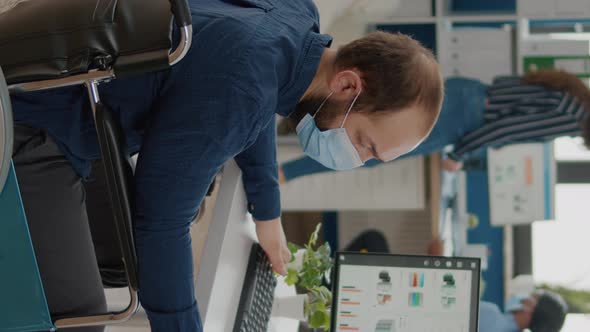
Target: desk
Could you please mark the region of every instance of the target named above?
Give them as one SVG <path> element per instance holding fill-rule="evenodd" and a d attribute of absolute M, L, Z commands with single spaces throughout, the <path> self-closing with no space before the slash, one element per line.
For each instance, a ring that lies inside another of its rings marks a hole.
<path fill-rule="evenodd" d="M 441 220 L 441 213 L 444 219 L 444 211 L 441 205 L 441 180 L 441 157 L 440 153 L 435 153 L 430 155 L 428 160 L 429 164 L 429 206 L 431 215 L 431 229 L 432 237 L 435 238 L 439 236 Z"/>
<path fill-rule="evenodd" d="M 465 177 L 464 171 L 452 172 L 442 171 L 440 154 L 434 154 L 430 156 L 430 196 L 431 228 L 433 238 L 439 237 L 444 243 L 443 255 L 450 256 L 461 255 L 462 250 L 467 246 L 467 224 L 469 216 L 466 208 Z"/>
<path fill-rule="evenodd" d="M 246 210 L 246 200 L 241 177 L 241 171 L 233 160 L 225 164 L 222 172 L 219 190 L 207 238 L 202 253 L 196 284 L 196 294 L 205 332 L 232 332 L 251 247 L 256 240 L 255 228 L 251 217 Z M 269 332 L 294 332 L 298 330 L 299 322 L 283 318 L 272 318 L 269 327 Z M 286 296 L 295 294 L 295 289 L 280 283 L 276 290 L 275 296 Z"/>

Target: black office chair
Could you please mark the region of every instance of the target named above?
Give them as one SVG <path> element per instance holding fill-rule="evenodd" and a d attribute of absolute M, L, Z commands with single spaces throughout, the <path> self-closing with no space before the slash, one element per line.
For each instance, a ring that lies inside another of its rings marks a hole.
<path fill-rule="evenodd" d="M 107 180 L 107 185 L 114 212 L 115 225 L 131 299 L 127 308 L 121 312 L 99 313 L 91 316 L 58 318 L 52 321 L 56 328 L 101 325 L 124 321 L 130 318 L 138 309 L 136 256 L 133 238 L 132 217 L 133 170 L 127 153 L 124 134 L 118 121 L 107 107 L 101 103 L 97 87 L 99 83 L 134 74 L 165 69 L 179 62 L 186 54 L 191 45 L 192 35 L 191 14 L 186 0 L 112 0 L 108 1 L 86 0 L 28 0 L 20 3 L 6 13 L 0 15 L 0 63 L 10 93 L 40 90 L 82 84 L 86 86 L 95 119 L 101 153 Z M 8 105 L 0 115 L 0 191 L 9 184 L 6 180 L 11 170 L 10 163 L 12 148 L 12 122 Z M 172 50 L 173 21 L 180 32 L 178 45 Z M 9 97 L 0 83 L 0 105 L 5 105 Z M 0 320 L 0 330 L 9 329 L 22 331 L 13 326 L 4 326 Z M 11 300 L 0 296 L 0 308 L 10 308 L 1 302 Z M 0 215 L 11 216 L 9 212 L 0 211 Z M 14 206 L 15 211 L 23 206 Z"/>

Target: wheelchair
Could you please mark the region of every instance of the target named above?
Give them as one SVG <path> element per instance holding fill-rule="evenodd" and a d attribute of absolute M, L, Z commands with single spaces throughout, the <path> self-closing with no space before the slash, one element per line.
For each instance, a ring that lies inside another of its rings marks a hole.
<path fill-rule="evenodd" d="M 63 328 L 113 324 L 128 320 L 138 309 L 137 262 L 133 238 L 132 220 L 133 170 L 120 123 L 101 102 L 97 87 L 100 83 L 135 74 L 165 69 L 181 61 L 191 47 L 192 35 L 191 15 L 187 0 L 120 0 L 102 1 L 92 0 L 29 0 L 17 2 L 15 7 L 0 15 L 0 146 L 0 331 L 50 331 Z M 13 123 L 11 111 L 10 93 L 43 90 L 73 85 L 85 85 L 93 112 L 109 195 L 114 212 L 113 218 L 130 295 L 130 301 L 126 309 L 117 312 L 97 313 L 91 316 L 52 318 L 49 313 L 26 221 L 15 172 L 11 160 L 13 145 Z"/>

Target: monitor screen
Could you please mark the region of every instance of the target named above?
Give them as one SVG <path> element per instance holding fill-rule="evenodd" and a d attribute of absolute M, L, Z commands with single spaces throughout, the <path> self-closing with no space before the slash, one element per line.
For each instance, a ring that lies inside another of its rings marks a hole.
<path fill-rule="evenodd" d="M 457 258 L 351 253 L 337 253 L 334 275 L 331 331 L 340 332 L 358 331 L 385 332 L 476 332 L 478 319 L 480 260 L 473 258 Z"/>

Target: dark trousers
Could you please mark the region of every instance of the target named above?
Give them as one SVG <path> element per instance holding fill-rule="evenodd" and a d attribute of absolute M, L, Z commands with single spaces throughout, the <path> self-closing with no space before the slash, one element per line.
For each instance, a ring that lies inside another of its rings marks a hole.
<path fill-rule="evenodd" d="M 110 264 L 119 265 L 120 258 L 115 257 L 107 248 L 118 248 L 114 236 L 109 239 L 113 231 L 110 210 L 110 203 L 99 172 L 94 172 L 95 181 L 85 184 L 59 149 L 56 143 L 42 130 L 16 125 L 15 130 L 15 139 L 13 158 L 26 214 L 45 292 L 52 317 L 92 314 L 106 312 L 106 302 L 97 262 L 96 253 L 100 254 L 106 265 Z M 103 332 L 104 327 L 69 328 L 65 331 L 78 332 Z M 88 216 L 92 216 L 93 229 L 98 232 L 97 249 L 95 253 Z"/>

